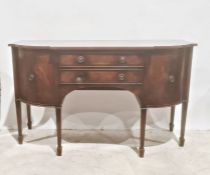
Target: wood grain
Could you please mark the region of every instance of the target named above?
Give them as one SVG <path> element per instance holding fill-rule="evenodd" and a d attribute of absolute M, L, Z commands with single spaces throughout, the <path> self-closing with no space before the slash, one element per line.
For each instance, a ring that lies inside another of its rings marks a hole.
<path fill-rule="evenodd" d="M 136 97 L 141 107 L 141 134 L 139 154 L 141 158 L 144 156 L 144 146 L 147 108 L 154 107 L 159 107 L 172 106 L 170 126 L 170 130 L 173 130 L 173 125 L 175 104 L 183 104 L 182 112 L 180 142 L 180 146 L 184 146 L 184 140 L 187 112 L 187 108 L 189 99 L 190 79 L 193 48 L 196 44 L 190 42 L 178 41 L 161 41 L 157 42 L 151 41 L 144 42 L 136 41 L 117 41 L 102 41 L 94 45 L 95 41 L 87 42 L 67 41 L 63 43 L 58 41 L 44 42 L 25 41 L 11 44 L 9 45 L 12 46 L 13 66 L 15 94 L 18 130 L 18 140 L 21 145 L 23 140 L 22 129 L 21 107 L 20 103 L 23 102 L 27 103 L 28 124 L 28 128 L 31 129 L 31 116 L 30 105 L 47 106 L 56 107 L 57 145 L 57 156 L 62 155 L 62 145 L 61 143 L 62 135 L 61 131 L 62 127 L 61 107 L 66 95 L 75 90 L 124 90 L 132 92 Z"/>

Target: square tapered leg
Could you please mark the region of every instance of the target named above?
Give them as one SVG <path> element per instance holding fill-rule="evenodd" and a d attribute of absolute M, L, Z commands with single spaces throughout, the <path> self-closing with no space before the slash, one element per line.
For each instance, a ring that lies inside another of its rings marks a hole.
<path fill-rule="evenodd" d="M 171 108 L 170 121 L 169 126 L 169 130 L 172 132 L 174 128 L 174 122 L 175 110 L 175 106 L 172 106 Z"/>
<path fill-rule="evenodd" d="M 56 108 L 56 122 L 57 136 L 57 156 L 61 156 L 62 154 L 62 144 L 61 146 L 62 142 L 61 144 L 62 140 L 61 127 L 62 123 L 60 122 L 62 122 L 61 117 L 61 108 Z"/>
<path fill-rule="evenodd" d="M 27 110 L 27 116 L 28 122 L 27 123 L 28 129 L 32 129 L 32 125 L 31 114 L 31 106 L 28 104 L 26 104 Z"/>
<path fill-rule="evenodd" d="M 186 120 L 187 116 L 188 102 L 186 101 L 182 103 L 182 109 L 181 124 L 181 129 L 179 141 L 179 146 L 182 146 L 180 147 L 184 146 L 185 140 L 185 136 L 184 138 L 185 134 Z"/>
<path fill-rule="evenodd" d="M 17 122 L 18 130 L 18 143 L 21 144 L 23 143 L 22 127 L 22 121 L 21 106 L 21 102 L 18 100 L 15 101 L 16 109 Z"/>
<path fill-rule="evenodd" d="M 145 135 L 146 121 L 146 114 L 147 110 L 146 108 L 142 108 L 141 111 L 141 121 L 140 136 L 140 142 L 139 155 L 140 157 L 144 157 L 144 153 L 145 151 L 144 147 L 145 139 Z"/>

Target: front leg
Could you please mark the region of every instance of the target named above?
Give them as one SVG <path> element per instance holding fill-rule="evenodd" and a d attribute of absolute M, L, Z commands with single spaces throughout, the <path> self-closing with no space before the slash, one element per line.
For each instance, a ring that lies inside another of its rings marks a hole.
<path fill-rule="evenodd" d="M 16 108 L 17 123 L 18 129 L 18 143 L 21 144 L 23 143 L 22 127 L 22 119 L 21 108 L 21 104 L 20 100 L 15 100 Z"/>
<path fill-rule="evenodd" d="M 175 110 L 175 106 L 172 106 L 171 108 L 170 121 L 169 125 L 169 129 L 172 133 L 174 126 L 174 122 Z"/>
<path fill-rule="evenodd" d="M 61 116 L 61 109 L 60 107 L 56 107 L 56 122 L 57 136 L 57 156 L 61 156 L 62 154 L 62 147 L 61 143 L 62 141 L 61 128 L 61 124 L 62 126 L 61 121 L 62 123 Z"/>
<path fill-rule="evenodd" d="M 142 108 L 141 111 L 141 121 L 140 136 L 140 144 L 139 155 L 140 157 L 144 157 L 144 153 L 145 151 L 144 147 L 145 139 L 145 135 L 146 121 L 146 116 L 147 110 L 146 108 Z"/>
<path fill-rule="evenodd" d="M 32 129 L 32 125 L 31 114 L 31 106 L 28 104 L 26 104 L 27 110 L 27 116 L 28 122 L 27 123 L 28 129 Z"/>
<path fill-rule="evenodd" d="M 182 109 L 181 124 L 181 129 L 179 142 L 179 146 L 184 146 L 185 138 L 184 139 L 185 131 L 186 123 L 187 113 L 188 105 L 188 101 L 186 101 L 182 103 Z"/>

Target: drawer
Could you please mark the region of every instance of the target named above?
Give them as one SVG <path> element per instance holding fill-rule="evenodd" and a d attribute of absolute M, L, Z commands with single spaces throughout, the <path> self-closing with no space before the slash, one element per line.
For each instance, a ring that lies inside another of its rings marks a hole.
<path fill-rule="evenodd" d="M 89 84 L 93 83 L 97 84 L 106 83 L 131 83 L 142 83 L 143 79 L 143 71 L 141 70 L 116 70 L 102 70 L 98 69 L 100 70 L 61 70 L 60 75 L 60 83 L 63 84 L 75 84 L 80 83 Z"/>
<path fill-rule="evenodd" d="M 65 54 L 59 56 L 59 64 L 62 68 L 63 65 L 64 67 L 67 66 L 144 66 L 144 60 L 143 56 L 137 55 L 77 55 Z"/>

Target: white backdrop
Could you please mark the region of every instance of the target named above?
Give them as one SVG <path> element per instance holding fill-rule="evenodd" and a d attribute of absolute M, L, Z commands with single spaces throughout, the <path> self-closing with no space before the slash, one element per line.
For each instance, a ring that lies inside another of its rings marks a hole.
<path fill-rule="evenodd" d="M 13 84 L 11 54 L 10 49 L 6 44 L 19 40 L 29 40 L 33 39 L 37 40 L 52 39 L 63 40 L 67 39 L 71 40 L 100 39 L 110 40 L 121 39 L 125 40 L 156 39 L 182 39 L 196 42 L 200 45 L 195 48 L 193 62 L 191 88 L 187 127 L 189 129 L 210 129 L 210 80 L 209 76 L 210 54 L 209 50 L 210 46 L 210 0 L 178 0 L 174 1 L 162 0 L 106 0 L 102 1 L 96 0 L 33 0 L 0 0 L 0 70 L 2 90 L 1 105 L 1 126 L 6 126 L 10 128 L 16 127 L 16 120 L 15 116 Z M 115 92 L 81 91 L 79 92 L 74 92 L 67 97 L 64 103 L 63 114 L 64 128 L 113 128 L 117 129 L 134 128 L 138 128 L 139 116 L 139 107 L 134 97 L 129 93 Z M 32 107 L 33 122 L 37 128 L 54 128 L 54 109 Z M 164 128 L 168 127 L 169 115 L 168 107 L 164 109 L 153 109 L 149 111 L 147 125 L 149 127 L 159 127 Z M 180 115 L 180 107 L 177 108 L 175 124 L 177 129 L 179 129 Z M 23 110 L 23 116 L 25 119 L 25 113 Z"/>

